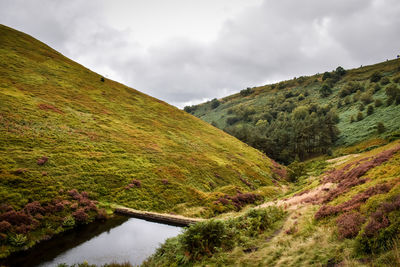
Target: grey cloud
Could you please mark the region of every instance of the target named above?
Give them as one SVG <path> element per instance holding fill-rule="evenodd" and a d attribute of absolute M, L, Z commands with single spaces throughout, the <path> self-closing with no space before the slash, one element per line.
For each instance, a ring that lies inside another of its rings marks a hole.
<path fill-rule="evenodd" d="M 207 43 L 181 38 L 172 38 L 162 44 L 151 47 L 142 47 L 131 30 L 118 30 L 102 19 L 106 10 L 100 3 L 95 5 L 81 1 L 63 2 L 62 7 L 54 1 L 41 1 L 43 8 L 39 11 L 32 9 L 32 2 L 25 8 L 25 2 L 10 3 L 0 15 L 5 22 L 13 22 L 10 26 L 21 25 L 23 30 L 60 49 L 67 55 L 96 71 L 128 84 L 130 86 L 180 107 L 189 103 L 195 103 L 216 97 L 221 97 L 249 86 L 261 85 L 267 81 L 274 81 L 331 70 L 341 65 L 347 68 L 370 64 L 394 57 L 399 52 L 400 2 L 393 0 L 353 0 L 324 1 L 316 0 L 294 1 L 285 0 L 281 1 L 266 0 L 258 7 L 248 8 L 241 14 L 225 22 L 215 40 Z M 44 17 L 36 21 L 31 18 L 40 14 Z"/>

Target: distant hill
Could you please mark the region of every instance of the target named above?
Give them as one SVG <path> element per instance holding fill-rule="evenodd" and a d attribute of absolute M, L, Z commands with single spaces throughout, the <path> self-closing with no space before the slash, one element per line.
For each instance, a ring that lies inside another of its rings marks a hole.
<path fill-rule="evenodd" d="M 82 221 L 86 221 L 88 213 L 95 209 L 93 200 L 100 201 L 99 206 L 114 203 L 138 209 L 172 212 L 193 216 L 207 217 L 251 203 L 277 191 L 284 170 L 261 153 L 220 130 L 166 103 L 99 75 L 62 55 L 41 42 L 23 33 L 0 25 L 0 203 L 0 246 L 0 256 L 8 253 L 8 246 L 29 246 L 44 236 L 49 236 Z M 227 199 L 223 204 L 216 201 L 225 195 Z"/>
<path fill-rule="evenodd" d="M 185 107 L 186 111 L 230 133 L 245 142 L 263 151 L 269 156 L 276 160 L 287 163 L 291 162 L 298 156 L 300 160 L 323 153 L 330 153 L 331 149 L 340 146 L 347 146 L 371 139 L 390 138 L 391 135 L 399 135 L 400 127 L 400 58 L 368 66 L 347 70 L 340 67 L 332 71 L 310 76 L 304 76 L 281 82 L 257 87 L 244 89 L 239 93 L 217 100 L 217 99 L 198 105 Z"/>

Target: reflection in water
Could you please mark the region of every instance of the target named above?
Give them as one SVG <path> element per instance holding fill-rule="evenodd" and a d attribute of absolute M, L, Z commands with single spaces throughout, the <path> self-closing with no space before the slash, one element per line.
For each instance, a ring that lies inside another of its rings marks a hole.
<path fill-rule="evenodd" d="M 179 235 L 181 228 L 174 226 L 147 221 L 139 219 L 118 216 L 103 223 L 93 223 L 55 237 L 54 239 L 41 243 L 33 249 L 29 251 L 15 255 L 5 263 L 12 266 L 56 266 L 60 263 L 74 264 L 86 261 L 91 264 L 101 265 L 107 263 L 115 262 L 122 263 L 128 261 L 134 265 L 139 264 L 154 252 L 159 245 L 168 238 Z"/>

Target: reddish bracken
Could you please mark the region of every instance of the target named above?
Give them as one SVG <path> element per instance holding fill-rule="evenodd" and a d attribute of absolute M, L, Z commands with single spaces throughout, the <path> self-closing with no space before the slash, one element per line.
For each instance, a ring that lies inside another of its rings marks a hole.
<path fill-rule="evenodd" d="M 42 104 L 44 103 L 40 104 L 39 103 L 38 107 L 43 110 L 57 112 L 55 113 L 63 114 L 64 112 L 57 108 L 49 104 Z"/>
<path fill-rule="evenodd" d="M 38 201 L 34 201 L 34 202 L 29 203 L 25 205 L 25 211 L 28 213 L 26 214 L 35 215 L 37 213 L 44 213 L 44 209 Z"/>
<path fill-rule="evenodd" d="M 358 209 L 363 203 L 364 203 L 372 196 L 389 192 L 393 185 L 394 184 L 382 184 L 369 188 L 365 191 L 356 195 L 350 200 L 336 206 L 331 206 L 325 205 L 321 207 L 315 215 L 315 219 L 319 219 L 340 213 Z"/>
<path fill-rule="evenodd" d="M 258 200 L 262 199 L 262 196 L 252 193 L 239 193 L 234 196 L 225 195 L 224 197 L 220 198 L 216 201 L 216 204 L 221 203 L 219 204 L 226 205 L 232 204 L 238 210 L 239 210 L 244 206 L 247 204 L 251 204 L 256 202 Z"/>
<path fill-rule="evenodd" d="M 71 189 L 73 190 L 69 190 L 68 193 L 73 199 L 78 200 L 81 198 L 81 194 L 79 194 L 79 192 L 75 189 Z"/>
<path fill-rule="evenodd" d="M 48 157 L 44 156 L 43 156 L 37 160 L 37 164 L 41 166 L 42 165 L 43 165 L 48 161 Z"/>
<path fill-rule="evenodd" d="M 287 170 L 283 167 L 273 160 L 271 160 L 273 166 L 272 171 L 274 173 L 281 178 L 286 179 L 287 177 Z"/>
<path fill-rule="evenodd" d="M 78 210 L 72 213 L 73 216 L 78 223 L 84 223 L 88 220 L 89 216 L 88 215 L 83 208 L 79 208 Z"/>
<path fill-rule="evenodd" d="M 104 220 L 108 218 L 108 217 L 107 213 L 105 209 L 100 209 L 97 214 L 96 217 L 97 220 Z"/>
<path fill-rule="evenodd" d="M 400 151 L 400 145 L 392 149 L 384 151 L 378 154 L 373 157 L 367 157 L 359 160 L 355 162 L 350 163 L 344 166 L 343 168 L 328 172 L 328 173 L 324 178 L 323 182 L 325 183 L 330 182 L 337 183 L 343 180 L 353 180 L 358 178 L 364 175 L 368 171 L 373 168 L 380 165 L 385 162 L 389 160 L 396 152 Z M 352 166 L 353 168 L 349 170 Z"/>
<path fill-rule="evenodd" d="M 7 221 L 3 220 L 4 221 L 0 221 L 0 232 L 4 232 L 3 233 L 7 231 L 11 228 L 11 224 Z"/>
<path fill-rule="evenodd" d="M 362 224 L 365 222 L 365 217 L 358 212 L 347 212 L 338 217 L 336 221 L 338 228 L 339 239 L 350 238 L 357 236 L 357 235 L 361 229 Z"/>
<path fill-rule="evenodd" d="M 9 211 L 0 215 L 0 221 L 4 220 L 7 221 L 13 225 L 24 225 L 22 224 L 28 225 L 32 223 L 32 218 L 31 216 L 26 214 L 24 211 L 20 211 L 16 212 L 15 210 L 10 210 L 12 211 Z"/>
<path fill-rule="evenodd" d="M 131 185 L 132 184 L 137 187 L 141 187 L 141 181 L 137 180 L 138 179 L 134 179 L 131 181 Z"/>
<path fill-rule="evenodd" d="M 165 185 L 169 184 L 169 181 L 166 179 L 162 179 L 161 182 Z"/>

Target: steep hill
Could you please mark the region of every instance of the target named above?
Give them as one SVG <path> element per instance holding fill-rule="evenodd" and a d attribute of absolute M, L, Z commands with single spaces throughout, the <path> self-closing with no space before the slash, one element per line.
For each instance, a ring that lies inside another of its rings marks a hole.
<path fill-rule="evenodd" d="M 337 146 L 349 146 L 366 140 L 388 138 L 400 130 L 400 65 L 400 58 L 369 66 L 365 66 L 347 71 L 340 67 L 333 71 L 306 77 L 300 77 L 274 84 L 245 89 L 237 94 L 195 106 L 185 107 L 186 111 L 228 132 L 249 144 L 261 150 L 274 159 L 287 163 L 293 161 L 296 155 L 301 159 L 305 159 L 316 154 L 329 152 L 330 148 Z"/>
<path fill-rule="evenodd" d="M 259 152 L 211 125 L 161 101 L 116 82 L 106 79 L 62 55 L 34 38 L 0 24 L 0 203 L 0 237 L 1 247 L 0 256 L 7 254 L 9 246 L 21 247 L 41 238 L 50 236 L 79 222 L 86 222 L 92 211 L 97 211 L 92 200 L 98 200 L 100 204 L 115 203 L 138 209 L 173 212 L 193 216 L 212 216 L 226 210 L 235 209 L 276 192 L 283 169 Z M 225 204 L 214 202 L 224 195 L 228 195 Z"/>

